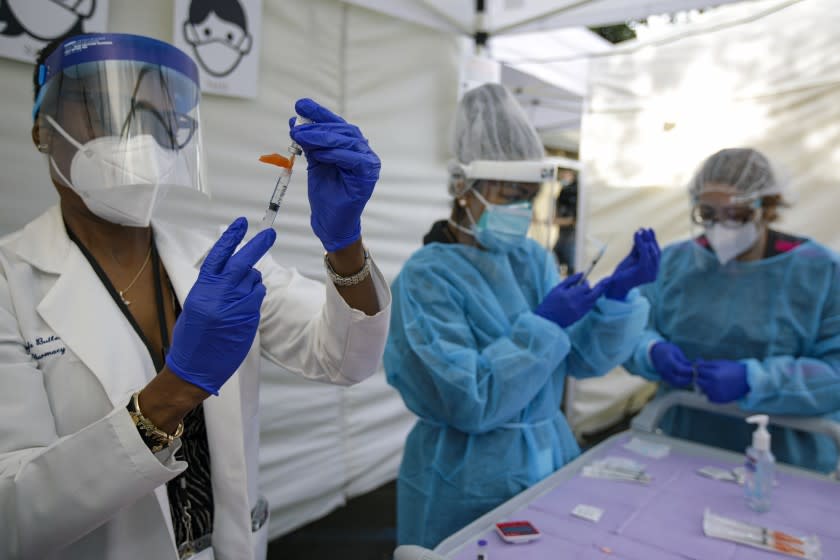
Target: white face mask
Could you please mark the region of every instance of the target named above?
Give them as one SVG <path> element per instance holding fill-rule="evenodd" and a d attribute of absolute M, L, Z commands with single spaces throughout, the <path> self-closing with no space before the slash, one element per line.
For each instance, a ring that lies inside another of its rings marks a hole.
<path fill-rule="evenodd" d="M 228 75 L 236 68 L 242 56 L 239 50 L 237 50 L 223 43 L 216 41 L 194 46 L 195 53 L 202 67 L 209 73 L 214 76 L 221 77 Z"/>
<path fill-rule="evenodd" d="M 724 265 L 753 247 L 758 239 L 758 228 L 754 222 L 749 222 L 737 228 L 728 228 L 716 223 L 705 229 L 705 235 L 712 247 L 720 263 Z"/>
<path fill-rule="evenodd" d="M 152 135 L 140 135 L 127 139 L 111 136 L 97 137 L 83 144 L 75 140 L 49 116 L 45 116 L 51 125 L 78 149 L 71 162 L 69 180 L 63 174 L 51 156 L 50 161 L 55 172 L 64 183 L 78 193 L 90 211 L 99 217 L 113 223 L 135 227 L 147 227 L 159 200 L 170 186 L 190 184 L 184 165 L 177 152 L 161 148 Z"/>

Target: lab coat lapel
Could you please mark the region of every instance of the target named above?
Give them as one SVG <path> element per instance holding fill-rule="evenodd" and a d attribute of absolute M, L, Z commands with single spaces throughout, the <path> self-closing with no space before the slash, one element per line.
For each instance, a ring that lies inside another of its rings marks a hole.
<path fill-rule="evenodd" d="M 40 316 L 99 380 L 114 407 L 125 404 L 130 394 L 147 383 L 155 373 L 153 363 L 145 346 L 97 276 L 77 246 L 69 240 L 58 208 L 38 220 L 40 226 L 29 230 L 33 237 L 23 249 L 35 264 L 40 264 L 58 274 L 58 278 L 36 308 Z"/>
<path fill-rule="evenodd" d="M 214 548 L 220 558 L 241 558 L 243 550 L 251 550 L 250 529 L 250 508 L 245 483 L 247 475 L 238 374 L 234 374 L 223 386 L 218 397 L 212 396 L 204 401 L 205 420 L 211 457 L 211 472 L 215 505 Z M 166 224 L 154 222 L 155 238 L 161 259 L 169 276 L 178 299 L 183 304 L 198 275 L 200 265 L 213 241 L 207 237 L 189 235 Z"/>

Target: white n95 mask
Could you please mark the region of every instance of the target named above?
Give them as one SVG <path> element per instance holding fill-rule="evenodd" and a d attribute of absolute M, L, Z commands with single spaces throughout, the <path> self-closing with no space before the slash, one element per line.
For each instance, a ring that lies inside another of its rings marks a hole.
<path fill-rule="evenodd" d="M 50 117 L 46 116 L 51 125 L 78 149 L 71 162 L 69 180 L 63 174 L 51 156 L 50 161 L 53 168 L 64 183 L 78 193 L 90 211 L 99 217 L 113 223 L 135 227 L 147 227 L 158 203 L 170 186 L 189 183 L 188 174 L 181 167 L 177 152 L 162 148 L 152 135 L 140 135 L 125 139 L 114 136 L 102 136 L 80 144 Z"/>
<path fill-rule="evenodd" d="M 748 222 L 736 228 L 728 228 L 718 223 L 716 223 L 709 227 L 705 228 L 705 235 L 722 266 L 753 247 L 758 239 L 758 228 L 754 222 Z"/>

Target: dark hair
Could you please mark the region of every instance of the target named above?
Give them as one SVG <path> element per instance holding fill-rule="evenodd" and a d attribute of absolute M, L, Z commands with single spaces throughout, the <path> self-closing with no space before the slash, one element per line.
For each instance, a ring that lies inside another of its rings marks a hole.
<path fill-rule="evenodd" d="M 778 208 L 783 207 L 790 207 L 789 203 L 784 199 L 782 195 L 776 194 L 774 195 L 769 195 L 761 197 L 762 203 L 762 210 L 763 220 L 768 223 L 777 221 L 780 217 Z"/>
<path fill-rule="evenodd" d="M 465 207 L 461 206 L 458 202 L 458 198 L 453 199 L 453 211 L 452 218 L 456 223 L 461 224 L 467 216 Z"/>
<path fill-rule="evenodd" d="M 215 13 L 221 19 L 239 26 L 247 33 L 247 24 L 245 12 L 238 0 L 193 0 L 190 4 L 189 11 L 188 22 L 192 24 L 197 24 L 205 20 L 211 12 Z"/>

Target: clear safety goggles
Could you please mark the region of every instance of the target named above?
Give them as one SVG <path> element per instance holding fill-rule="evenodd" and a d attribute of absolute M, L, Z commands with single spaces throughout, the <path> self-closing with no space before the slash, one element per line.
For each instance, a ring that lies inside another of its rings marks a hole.
<path fill-rule="evenodd" d="M 154 150 L 171 164 L 175 159 L 183 185 L 205 193 L 203 148 L 199 128 L 199 105 L 200 93 L 197 67 L 190 57 L 172 45 L 146 37 L 121 34 L 100 34 L 75 37 L 65 42 L 51 54 L 39 69 L 40 90 L 33 109 L 33 117 L 48 131 L 57 122 L 62 136 L 70 136 L 76 141 L 71 144 L 84 146 L 95 139 L 109 137 L 114 142 L 128 146 L 137 145 L 137 139 L 153 138 L 159 149 Z"/>
<path fill-rule="evenodd" d="M 720 224 L 724 227 L 734 229 L 741 227 L 745 224 L 758 221 L 761 216 L 761 199 L 753 195 L 741 196 L 732 194 L 724 204 L 715 204 L 708 201 L 704 201 L 694 197 L 691 212 L 691 220 L 693 224 L 705 227 L 710 227 L 715 224 Z M 729 195 L 729 191 L 718 190 L 704 192 L 717 192 Z"/>
<path fill-rule="evenodd" d="M 696 205 L 692 208 L 691 217 L 693 223 L 700 226 L 708 227 L 716 223 L 718 223 L 725 227 L 735 229 L 747 223 L 756 221 L 760 215 L 761 211 L 760 206 L 745 205 L 731 206 L 716 206 L 702 203 Z"/>

